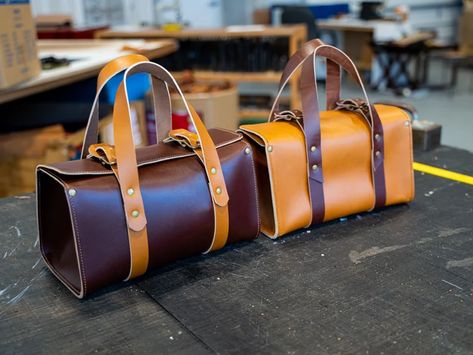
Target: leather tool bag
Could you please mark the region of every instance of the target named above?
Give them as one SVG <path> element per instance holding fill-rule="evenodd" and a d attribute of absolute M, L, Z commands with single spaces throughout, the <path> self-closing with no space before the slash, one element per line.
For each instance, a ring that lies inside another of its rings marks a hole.
<path fill-rule="evenodd" d="M 238 133 L 217 129 L 207 130 L 193 108 L 185 99 L 178 85 L 167 70 L 141 56 L 136 55 L 119 58 L 108 64 L 99 75 L 98 89 L 85 135 L 82 159 L 37 167 L 37 203 L 41 252 L 46 263 L 54 274 L 79 298 L 111 283 L 134 278 L 143 274 L 149 269 L 195 254 L 219 249 L 232 242 L 254 239 L 259 234 L 259 222 L 254 165 L 251 149 Z M 127 95 L 127 78 L 134 73 L 151 73 L 157 114 L 158 144 L 134 150 L 130 119 L 130 108 Z M 98 98 L 101 90 L 112 76 L 126 68 L 123 80 L 117 92 L 113 112 L 114 146 L 97 144 Z M 182 130 L 171 131 L 171 111 L 168 87 L 174 88 L 181 96 L 197 133 Z"/>
<path fill-rule="evenodd" d="M 241 126 L 239 130 L 246 135 L 254 150 L 260 199 L 261 231 L 272 238 L 318 223 L 380 207 L 411 201 L 414 197 L 414 185 L 412 163 L 412 137 L 410 121 L 407 113 L 401 108 L 388 105 L 371 105 L 356 67 L 347 55 L 335 47 L 326 45 L 318 39 L 305 44 L 288 62 L 281 79 L 279 92 L 275 100 L 268 123 Z M 285 85 L 301 66 L 301 74 L 299 80 L 301 94 L 302 112 L 296 110 L 278 112 L 278 100 Z M 319 112 L 315 61 L 318 56 L 327 58 L 327 110 Z M 364 100 L 340 100 L 341 69 L 345 70 L 361 88 L 364 96 Z"/>

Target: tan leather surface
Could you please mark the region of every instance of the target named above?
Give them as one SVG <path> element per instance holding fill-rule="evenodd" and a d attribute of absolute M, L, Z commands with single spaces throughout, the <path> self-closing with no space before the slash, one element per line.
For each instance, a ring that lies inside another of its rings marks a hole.
<path fill-rule="evenodd" d="M 220 206 L 216 204 L 214 200 L 212 200 L 214 215 L 214 231 L 212 241 L 208 249 L 203 253 L 206 253 L 217 250 L 223 248 L 226 244 L 228 239 L 229 225 L 229 216 L 228 203 L 224 206 Z M 193 149 L 203 164 L 205 164 L 202 149 Z M 209 190 L 212 190 L 212 187 L 209 182 Z"/>
<path fill-rule="evenodd" d="M 118 176 L 124 204 L 126 217 L 129 228 L 135 231 L 141 231 L 146 225 L 146 221 L 139 181 L 135 148 L 132 135 L 132 131 L 130 119 L 131 115 L 126 92 L 126 87 L 123 81 L 117 91 L 114 108 L 113 119 L 114 132 L 115 152 L 117 160 Z M 126 191 L 131 188 L 134 190 L 133 196 L 129 196 Z M 139 215 L 136 217 L 132 217 L 132 211 L 138 211 Z"/>
<path fill-rule="evenodd" d="M 323 175 L 324 179 L 323 188 L 324 192 L 325 210 L 324 221 L 326 221 L 371 209 L 375 197 L 371 171 L 371 147 L 370 128 L 366 121 L 358 114 L 344 111 L 322 111 L 320 119 L 322 142 L 322 154 L 324 165 Z"/>
<path fill-rule="evenodd" d="M 166 143 L 174 141 L 177 142 L 183 146 L 186 147 L 190 148 L 195 149 L 200 147 L 200 142 L 199 142 L 197 134 L 193 132 L 191 132 L 185 129 L 177 129 L 169 131 L 168 137 L 163 141 Z"/>
<path fill-rule="evenodd" d="M 409 202 L 413 200 L 415 195 L 414 188 L 414 177 L 412 165 L 413 161 L 412 132 L 409 116 L 404 110 L 397 107 L 377 104 L 376 107 L 383 125 L 385 150 L 384 163 L 386 186 L 386 205 Z"/>
<path fill-rule="evenodd" d="M 99 74 L 97 82 L 97 92 L 90 113 L 84 136 L 81 158 L 85 158 L 90 145 L 97 143 L 99 114 L 99 98 L 100 94 L 107 83 L 111 79 L 116 75 L 133 65 L 148 60 L 145 56 L 138 54 L 130 54 L 115 59 L 106 64 Z M 152 78 L 151 83 L 151 87 L 153 95 L 154 115 L 159 117 L 156 123 L 156 133 L 158 142 L 162 141 L 168 134 L 172 127 L 170 94 L 166 83 L 156 78 Z"/>
<path fill-rule="evenodd" d="M 143 228 L 143 229 L 139 231 L 135 231 L 129 228 L 128 231 L 130 247 L 130 257 L 131 263 L 130 272 L 128 276 L 125 280 L 126 281 L 142 275 L 146 272 L 148 268 L 149 256 L 148 237 L 147 232 L 147 228 Z"/>
<path fill-rule="evenodd" d="M 83 140 L 82 152 L 81 153 L 81 157 L 83 160 L 86 156 L 90 145 L 97 143 L 98 133 L 99 109 L 99 97 L 107 82 L 117 74 L 126 69 L 132 65 L 142 61 L 148 61 L 148 58 L 139 54 L 131 54 L 116 58 L 105 65 L 99 73 L 97 81 L 97 89 L 95 97 L 89 116 Z"/>
<path fill-rule="evenodd" d="M 144 61 L 148 61 L 149 59 L 143 55 L 137 54 L 130 54 L 123 56 L 119 57 L 111 61 L 104 66 L 100 72 L 97 79 L 97 90 L 99 90 L 114 76 L 120 72 L 128 68 L 132 65 Z"/>
<path fill-rule="evenodd" d="M 308 189 L 307 162 L 305 150 L 305 138 L 301 128 L 296 122 L 274 122 L 250 125 L 244 125 L 240 127 L 241 131 L 250 133 L 249 137 L 256 135 L 265 142 L 266 152 L 266 158 L 270 175 L 272 202 L 275 226 L 272 226 L 272 219 L 268 218 L 262 220 L 262 231 L 270 237 L 275 238 L 297 229 L 305 227 L 311 224 L 311 206 Z"/>

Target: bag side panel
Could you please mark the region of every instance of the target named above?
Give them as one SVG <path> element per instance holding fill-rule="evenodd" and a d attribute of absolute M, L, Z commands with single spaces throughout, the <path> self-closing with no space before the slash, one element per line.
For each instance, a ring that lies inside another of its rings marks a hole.
<path fill-rule="evenodd" d="M 266 156 L 271 184 L 272 199 L 275 210 L 275 233 L 274 237 L 283 235 L 298 229 L 308 226 L 311 222 L 312 215 L 308 185 L 308 172 L 304 133 L 298 124 L 293 122 L 274 122 L 268 123 L 242 126 L 241 129 L 249 131 L 261 137 L 266 145 Z"/>
<path fill-rule="evenodd" d="M 274 212 L 272 203 L 271 186 L 269 175 L 268 166 L 266 158 L 265 147 L 260 145 L 250 138 L 243 138 L 251 145 L 255 163 L 258 197 L 259 213 L 261 226 L 261 230 L 265 235 L 274 236 L 275 232 L 275 227 Z"/>
<path fill-rule="evenodd" d="M 385 105 L 375 105 L 383 125 L 384 141 L 384 164 L 386 187 L 386 205 L 390 205 L 412 201 L 415 195 L 413 166 L 412 128 L 408 114 L 403 110 L 397 107 Z"/>
<path fill-rule="evenodd" d="M 40 245 L 41 253 L 46 264 L 57 277 L 78 297 L 82 297 L 83 293 L 82 276 L 82 271 L 79 265 L 79 259 L 71 218 L 70 210 L 67 199 L 65 187 L 59 179 L 43 170 L 39 169 L 37 172 L 37 189 L 36 187 L 38 207 L 37 212 Z M 54 206 L 54 213 L 51 212 L 51 206 Z"/>
<path fill-rule="evenodd" d="M 217 152 L 219 156 L 229 196 L 229 234 L 227 244 L 247 240 L 252 240 L 258 236 L 260 229 L 259 205 L 258 201 L 256 175 L 254 158 L 250 150 L 250 154 L 245 154 L 245 149 L 250 147 L 245 141 L 238 141 L 227 146 L 219 148 Z"/>

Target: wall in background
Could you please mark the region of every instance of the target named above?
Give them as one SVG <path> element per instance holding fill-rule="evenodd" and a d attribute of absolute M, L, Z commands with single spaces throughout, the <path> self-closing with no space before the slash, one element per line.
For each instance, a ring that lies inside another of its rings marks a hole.
<path fill-rule="evenodd" d="M 44 14 L 57 13 L 68 14 L 72 16 L 75 24 L 79 26 L 111 24 L 111 25 L 128 24 L 133 25 L 162 23 L 176 20 L 176 12 L 170 9 L 174 3 L 181 3 L 180 18 L 193 27 L 220 27 L 228 25 L 245 24 L 252 24 L 252 14 L 255 9 L 266 8 L 278 4 L 318 5 L 340 3 L 345 1 L 327 0 L 178 0 L 68 0 L 32 0 L 33 14 Z M 411 13 L 410 20 L 412 28 L 416 30 L 432 30 L 437 32 L 440 39 L 450 42 L 455 40 L 457 32 L 457 18 L 461 11 L 461 0 L 386 0 L 385 3 L 388 10 L 398 5 L 408 4 Z M 347 0 L 352 11 L 357 14 L 359 1 Z"/>

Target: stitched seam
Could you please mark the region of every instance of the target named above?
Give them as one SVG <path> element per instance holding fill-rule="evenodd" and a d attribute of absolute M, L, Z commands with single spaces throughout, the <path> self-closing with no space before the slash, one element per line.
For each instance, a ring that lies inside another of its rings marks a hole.
<path fill-rule="evenodd" d="M 405 120 L 410 122 L 408 131 L 409 137 L 409 146 L 410 152 L 409 156 L 410 160 L 410 167 L 411 165 L 410 174 L 411 185 L 410 192 L 410 197 L 409 201 L 412 201 L 414 198 L 415 189 L 414 184 L 415 184 L 414 179 L 414 171 L 412 167 L 413 163 L 413 150 L 412 143 L 413 145 L 412 138 L 412 123 L 410 117 L 405 110 L 396 106 L 387 105 L 383 104 L 385 106 L 389 106 L 393 107 L 398 108 L 401 113 L 401 115 L 403 115 Z"/>
<path fill-rule="evenodd" d="M 275 193 L 274 192 L 276 188 L 272 177 L 274 173 L 270 158 L 267 149 L 266 145 L 269 144 L 265 138 L 265 137 L 260 134 L 255 132 L 248 129 L 244 129 L 244 130 L 252 133 L 261 138 L 265 144 L 264 148 L 265 152 L 265 154 L 269 169 L 269 177 L 271 189 L 272 204 L 273 216 L 274 216 L 275 228 L 274 234 L 272 237 L 267 234 L 271 239 L 274 239 L 278 237 L 279 231 L 279 221 L 278 221 L 276 208 L 277 208 L 275 197 Z"/>
<path fill-rule="evenodd" d="M 85 294 L 85 290 L 80 289 L 79 294 L 61 274 L 57 271 L 55 269 L 49 262 L 43 252 L 41 237 L 40 241 L 40 245 L 43 259 L 49 268 L 52 273 L 75 295 L 80 298 L 83 298 Z M 61 181 L 56 177 L 51 174 L 46 170 L 42 170 L 44 174 L 49 176 L 58 183 L 65 189 L 67 189 L 65 183 Z M 77 260 L 81 284 L 82 286 L 82 280 L 86 280 L 84 274 L 82 271 L 80 263 L 78 259 Z M 68 198 L 66 197 L 68 205 L 69 210 L 72 210 Z M 79 252 L 75 246 L 76 259 L 79 255 Z M 75 242 L 76 240 L 76 235 L 73 230 L 73 236 Z M 37 180 L 38 186 L 40 185 L 39 179 Z M 72 215 L 70 214 L 70 215 L 72 219 Z"/>
<path fill-rule="evenodd" d="M 256 198 L 256 204 L 257 224 L 258 224 L 257 233 L 255 236 L 256 239 L 260 233 L 261 225 L 259 210 L 259 196 L 257 188 L 257 182 L 255 170 L 256 169 L 255 164 L 253 157 L 253 151 L 247 142 L 243 141 L 242 141 L 245 147 L 246 148 L 244 149 L 249 148 L 251 152 L 250 157 L 252 164 L 252 170 L 255 194 Z"/>
<path fill-rule="evenodd" d="M 408 200 L 412 201 L 414 197 L 415 192 L 414 191 L 415 187 L 414 186 L 415 182 L 414 181 L 414 171 L 412 167 L 413 165 L 413 150 L 412 143 L 413 145 L 412 138 L 412 123 L 409 116 L 406 111 L 401 109 L 403 113 L 406 120 L 410 122 L 408 130 L 409 138 L 409 144 L 410 152 L 409 156 L 410 160 L 410 167 L 411 167 L 410 171 L 411 179 L 410 177 L 411 183 L 411 188 L 410 199 Z"/>
<path fill-rule="evenodd" d="M 85 268 L 85 264 L 83 258 L 83 251 L 82 251 L 77 220 L 75 210 L 73 199 L 69 199 L 75 228 L 76 239 L 78 247 L 78 252 L 81 263 L 81 264 L 79 268 L 82 274 L 84 287 L 84 295 L 87 294 L 87 285 Z"/>
<path fill-rule="evenodd" d="M 65 171 L 50 166 L 44 165 L 37 165 L 40 167 L 52 170 L 65 175 L 72 176 L 84 174 L 93 175 L 110 175 L 114 173 L 111 171 L 77 171 L 72 173 L 68 172 L 63 172 Z M 141 162 L 136 166 L 140 167 L 169 160 L 194 156 L 197 155 L 194 153 L 186 153 L 188 154 L 176 155 L 172 155 L 159 159 L 152 159 Z M 215 147 L 218 149 L 224 147 L 239 141 L 243 138 L 240 135 L 239 137 L 221 144 Z"/>

